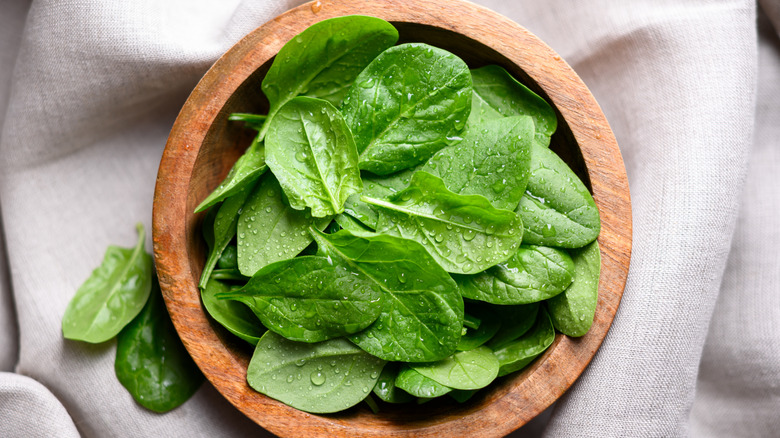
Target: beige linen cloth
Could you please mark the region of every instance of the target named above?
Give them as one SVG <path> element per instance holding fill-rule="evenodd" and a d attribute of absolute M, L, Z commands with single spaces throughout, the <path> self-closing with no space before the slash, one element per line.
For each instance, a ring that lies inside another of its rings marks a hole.
<path fill-rule="evenodd" d="M 588 369 L 554 408 L 512 436 L 579 437 L 767 437 L 780 435 L 780 79 L 780 2 L 739 0 L 555 1 L 481 0 L 485 4 L 530 29 L 560 53 L 588 84 L 611 123 L 626 162 L 633 202 L 634 250 L 625 296 L 607 338 Z M 300 2 L 296 0 L 185 0 L 121 2 L 92 0 L 0 0 L 0 203 L 4 244 L 0 261 L 0 437 L 98 437 L 121 436 L 209 437 L 266 436 L 266 432 L 246 419 L 206 383 L 187 404 L 162 416 L 140 408 L 114 377 L 114 343 L 92 346 L 63 340 L 59 323 L 66 306 L 76 289 L 100 262 L 107 244 L 133 245 L 135 221 L 143 221 L 150 230 L 153 188 L 159 159 L 174 118 L 189 92 L 216 58 L 247 32 Z"/>

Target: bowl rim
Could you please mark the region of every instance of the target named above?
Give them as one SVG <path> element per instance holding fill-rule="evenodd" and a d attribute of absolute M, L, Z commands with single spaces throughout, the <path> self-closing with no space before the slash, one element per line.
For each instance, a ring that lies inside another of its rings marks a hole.
<path fill-rule="evenodd" d="M 517 429 L 548 407 L 569 388 L 589 364 L 607 334 L 623 294 L 631 255 L 632 233 L 630 194 L 623 160 L 613 133 L 597 102 L 580 78 L 560 56 L 522 26 L 491 10 L 462 0 L 326 0 L 307 3 L 287 11 L 254 30 L 233 46 L 209 69 L 185 103 L 173 126 L 161 160 L 154 194 L 153 227 L 154 258 L 165 302 L 176 329 L 189 353 L 215 388 L 244 414 L 266 429 L 280 436 L 428 436 L 453 435 L 502 436 Z M 571 338 L 558 334 L 555 341 L 542 357 L 525 370 L 508 379 L 477 407 L 458 409 L 456 415 L 442 414 L 426 421 L 383 421 L 364 412 L 347 415 L 314 415 L 297 410 L 256 392 L 247 385 L 245 377 L 246 362 L 222 344 L 200 304 L 200 293 L 197 286 L 200 269 L 189 262 L 187 241 L 195 232 L 194 206 L 188 204 L 188 194 L 197 157 L 210 126 L 220 114 L 228 99 L 248 77 L 275 55 L 284 43 L 310 25 L 328 18 L 352 14 L 376 16 L 391 22 L 422 25 L 454 32 L 486 45 L 506 58 L 538 85 L 568 125 L 574 141 L 579 148 L 601 216 L 602 228 L 598 239 L 601 253 L 601 270 L 598 303 L 593 325 L 585 337 Z M 243 377 L 225 372 L 225 367 L 242 367 Z"/>

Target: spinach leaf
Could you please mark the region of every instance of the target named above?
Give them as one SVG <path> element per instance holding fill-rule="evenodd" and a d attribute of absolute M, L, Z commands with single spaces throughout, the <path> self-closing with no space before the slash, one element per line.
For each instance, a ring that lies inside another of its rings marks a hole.
<path fill-rule="evenodd" d="M 338 224 L 340 229 L 344 229 L 354 234 L 363 233 L 372 231 L 364 226 L 362 223 L 348 214 L 342 213 L 334 218 L 334 223 Z"/>
<path fill-rule="evenodd" d="M 552 150 L 537 146 L 532 148 L 531 175 L 524 195 L 519 204 L 517 211 L 522 218 L 525 229 L 523 244 L 529 244 L 573 248 L 581 247 L 596 239 L 600 231 L 600 223 L 599 212 L 591 195 L 585 186 L 569 167 Z"/>
<path fill-rule="evenodd" d="M 423 398 L 434 398 L 449 393 L 453 389 L 441 384 L 436 381 L 421 374 L 407 364 L 403 364 L 400 368 L 395 382 L 395 386 L 402 389 L 413 396 Z"/>
<path fill-rule="evenodd" d="M 242 274 L 251 276 L 265 266 L 274 262 L 289 259 L 297 255 L 313 241 L 307 228 L 314 225 L 319 229 L 324 229 L 332 219 L 330 217 L 314 219 L 308 211 L 295 210 L 284 204 L 282 197 L 282 190 L 273 174 L 269 173 L 263 177 L 246 201 L 238 218 L 237 232 L 238 266 Z"/>
<path fill-rule="evenodd" d="M 471 76 L 465 63 L 459 58 L 444 50 L 420 43 L 409 43 L 391 47 L 376 57 L 355 80 L 356 85 L 351 88 L 341 108 L 348 125 L 353 133 L 360 157 L 360 168 L 380 175 L 384 175 L 417 165 L 448 144 L 463 128 L 470 112 L 472 95 Z"/>
<path fill-rule="evenodd" d="M 327 100 L 334 105 L 339 105 L 356 77 L 374 58 L 386 49 L 394 45 L 398 39 L 398 32 L 391 24 L 378 18 L 363 16 L 348 16 L 324 20 L 311 26 L 296 36 L 283 46 L 276 56 L 272 65 L 262 82 L 262 89 L 269 101 L 270 106 L 268 120 L 272 120 L 281 107 L 299 94 Z M 260 137 L 265 136 L 265 131 L 260 131 Z M 262 127 L 267 130 L 268 123 Z"/>
<path fill-rule="evenodd" d="M 383 308 L 377 321 L 362 332 L 350 336 L 350 340 L 369 353 L 386 360 L 427 362 L 447 357 L 455 351 L 461 332 L 463 321 L 463 302 L 456 284 L 449 276 L 428 254 L 422 246 L 415 242 L 386 235 L 353 235 L 347 231 L 327 235 L 314 231 L 313 235 L 321 251 L 334 259 L 339 259 L 354 267 L 353 271 L 361 272 L 372 279 L 385 295 Z"/>
<path fill-rule="evenodd" d="M 568 288 L 561 294 L 547 301 L 547 305 L 555 328 L 564 334 L 574 337 L 582 336 L 587 333 L 594 319 L 598 298 L 598 288 L 601 258 L 598 242 L 595 241 L 585 247 L 580 249 L 571 250 L 575 271 L 574 280 Z"/>
<path fill-rule="evenodd" d="M 441 178 L 418 170 L 413 176 L 409 187 L 393 196 L 388 201 L 364 197 L 363 201 L 381 208 L 377 232 L 390 234 L 422 243 L 434 259 L 448 272 L 464 274 L 476 273 L 507 259 L 516 251 L 522 239 L 522 221 L 515 213 L 494 208 L 487 199 L 478 195 L 459 195 L 447 190 Z"/>
<path fill-rule="evenodd" d="M 409 366 L 422 375 L 450 388 L 465 390 L 479 389 L 488 385 L 497 377 L 500 363 L 489 347 L 481 346 L 471 350 L 458 352 L 447 358 L 430 364 L 413 364 Z"/>
<path fill-rule="evenodd" d="M 222 183 L 206 198 L 201 203 L 196 209 L 195 213 L 203 211 L 221 201 L 252 185 L 267 169 L 265 161 L 265 154 L 263 144 L 257 136 L 253 142 L 247 150 L 235 163 Z"/>
<path fill-rule="evenodd" d="M 497 112 L 504 116 L 528 115 L 534 119 L 536 143 L 543 147 L 549 145 L 550 137 L 555 131 L 557 127 L 557 117 L 551 106 L 543 99 L 511 76 L 505 69 L 495 65 L 490 65 L 471 71 L 472 76 L 474 93 L 479 96 L 482 105 L 488 105 Z"/>
<path fill-rule="evenodd" d="M 534 324 L 539 313 L 540 303 L 535 303 L 520 305 L 505 305 L 492 307 L 496 318 L 501 322 L 501 326 L 498 332 L 489 340 L 487 344 L 491 349 L 496 350 L 517 339 L 528 331 Z"/>
<path fill-rule="evenodd" d="M 391 362 L 386 364 L 382 371 L 376 384 L 373 389 L 373 392 L 382 400 L 389 403 L 403 403 L 411 401 L 415 399 L 408 393 L 400 390 L 396 387 L 395 382 L 398 375 L 399 367 L 399 362 Z"/>
<path fill-rule="evenodd" d="M 149 296 L 152 286 L 152 258 L 144 249 L 146 235 L 142 223 L 135 225 L 139 236 L 135 248 L 122 248 L 111 245 L 107 249 L 102 262 L 79 288 L 67 306 L 62 321 L 62 330 L 65 338 L 93 343 L 99 343 L 111 339 L 141 311 Z"/>
<path fill-rule="evenodd" d="M 238 269 L 237 253 L 237 249 L 236 245 L 228 245 L 223 251 L 219 258 L 217 262 L 217 268 L 222 269 Z"/>
<path fill-rule="evenodd" d="M 529 245 L 521 245 L 510 259 L 476 275 L 468 276 L 453 276 L 460 287 L 464 297 L 496 304 L 524 304 L 546 300 L 562 292 L 571 284 L 574 272 L 574 264 L 570 256 L 564 251 L 553 248 Z"/>
<path fill-rule="evenodd" d="M 291 340 L 306 342 L 317 342 L 358 332 L 373 323 L 380 314 L 385 297 L 381 288 L 367 275 L 338 260 L 316 256 L 305 256 L 273 263 L 258 271 L 242 289 L 220 294 L 216 298 L 238 300 L 248 305 L 266 327 Z"/>
<path fill-rule="evenodd" d="M 244 304 L 236 301 L 228 300 L 220 300 L 216 298 L 216 294 L 229 292 L 232 288 L 227 284 L 212 278 L 207 284 L 206 288 L 201 291 L 201 297 L 204 307 L 211 316 L 215 320 L 229 331 L 238 337 L 256 346 L 259 339 L 266 330 L 266 329 L 250 309 Z"/>
<path fill-rule="evenodd" d="M 141 313 L 118 334 L 115 364 L 115 371 L 117 378 L 139 404 L 155 412 L 164 412 L 174 409 L 190 398 L 200 386 L 204 379 L 200 371 L 190 357 L 177 335 L 164 304 L 158 283 L 155 278 L 153 289 Z"/>
<path fill-rule="evenodd" d="M 262 115 L 246 113 L 232 113 L 228 118 L 228 120 L 233 121 L 243 121 L 246 126 L 258 131 L 259 132 L 267 119 L 267 115 Z"/>
<path fill-rule="evenodd" d="M 539 312 L 536 321 L 531 329 L 521 337 L 495 350 L 494 354 L 498 360 L 500 365 L 498 375 L 503 376 L 519 370 L 523 368 L 544 352 L 553 342 L 555 337 L 555 332 L 549 314 L 542 308 Z"/>
<path fill-rule="evenodd" d="M 213 232 L 209 233 L 213 238 L 213 244 L 210 249 L 209 254 L 203 269 L 199 283 L 199 289 L 204 289 L 223 251 L 233 239 L 237 232 L 237 226 L 239 215 L 244 204 L 249 195 L 253 191 L 254 185 L 254 181 L 251 186 L 245 187 L 234 195 L 228 198 L 221 204 L 213 222 Z"/>
<path fill-rule="evenodd" d="M 496 208 L 508 210 L 516 209 L 525 191 L 528 179 L 534 128 L 532 118 L 525 116 L 489 120 L 472 126 L 461 142 L 438 151 L 420 170 L 442 178 L 448 190 L 460 194 L 482 195 L 490 201 Z"/>
<path fill-rule="evenodd" d="M 342 338 L 334 339 L 314 344 L 302 343 L 288 340 L 269 330 L 259 341 L 249 364 L 247 372 L 247 381 L 252 388 L 297 409 L 312 413 L 330 413 L 346 409 L 358 403 L 366 397 L 375 385 L 385 362 L 369 354 Z"/>
<path fill-rule="evenodd" d="M 468 121 L 466 128 L 467 130 L 471 130 L 473 126 L 478 125 L 492 119 L 498 119 L 504 117 L 501 113 L 491 107 L 489 103 L 484 100 L 475 90 L 472 96 L 472 106 Z"/>
<path fill-rule="evenodd" d="M 362 196 L 378 199 L 386 200 L 394 194 L 404 189 L 409 186 L 412 175 L 422 166 L 416 166 L 388 176 L 377 176 L 367 172 L 362 172 L 361 176 L 364 186 Z M 378 208 L 364 202 L 360 198 L 362 194 L 353 194 L 347 200 L 345 204 L 345 211 L 366 226 L 374 230 L 376 229 L 378 222 Z"/>
<path fill-rule="evenodd" d="M 478 390 L 454 390 L 450 392 L 449 391 L 448 395 L 459 403 L 463 403 L 469 400 Z"/>
<path fill-rule="evenodd" d="M 466 316 L 473 315 L 480 319 L 481 322 L 478 327 L 474 329 L 468 328 L 466 332 L 461 338 L 457 347 L 458 351 L 466 351 L 474 349 L 482 345 L 493 337 L 499 330 L 501 326 L 501 320 L 495 317 L 495 312 L 492 308 L 493 306 L 482 305 L 477 302 L 469 302 L 466 306 Z"/>
<path fill-rule="evenodd" d="M 271 121 L 266 140 L 266 161 L 288 197 L 291 208 L 299 210 L 309 207 L 313 216 L 320 217 L 338 214 L 344 211 L 344 203 L 351 194 L 361 192 L 363 187 L 358 168 L 358 155 L 352 136 L 339 111 L 325 100 L 304 97 L 297 97 L 285 104 Z"/>

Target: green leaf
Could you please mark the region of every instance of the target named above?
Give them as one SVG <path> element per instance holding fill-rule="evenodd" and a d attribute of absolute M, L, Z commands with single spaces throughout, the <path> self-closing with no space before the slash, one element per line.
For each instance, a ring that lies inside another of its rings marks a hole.
<path fill-rule="evenodd" d="M 582 247 L 596 239 L 600 231 L 600 219 L 598 210 L 591 195 L 585 186 L 572 170 L 552 151 L 546 148 L 535 146 L 532 150 L 531 173 L 525 193 L 516 211 L 522 218 L 525 229 L 523 243 L 528 244 L 572 248 Z"/>
<path fill-rule="evenodd" d="M 324 229 L 332 218 L 313 218 L 308 210 L 302 211 L 293 209 L 283 203 L 281 187 L 273 174 L 269 173 L 262 178 L 246 201 L 239 216 L 237 236 L 238 248 L 237 261 L 241 273 L 250 277 L 263 267 L 274 262 L 293 258 L 312 242 L 312 238 L 308 231 L 309 226 L 315 226 L 319 229 Z"/>
<path fill-rule="evenodd" d="M 395 386 L 402 389 L 413 396 L 423 398 L 435 398 L 449 393 L 453 389 L 441 384 L 434 380 L 424 376 L 406 364 L 402 364 L 400 368 L 398 375 L 396 379 Z"/>
<path fill-rule="evenodd" d="M 93 343 L 99 343 L 111 339 L 141 311 L 149 296 L 152 285 L 152 257 L 144 250 L 145 236 L 143 225 L 139 223 L 136 227 L 138 234 L 138 240 L 135 248 L 121 248 L 113 245 L 108 247 L 101 265 L 95 269 L 83 284 L 78 289 L 66 308 L 62 322 L 62 330 L 65 338 Z"/>
<path fill-rule="evenodd" d="M 240 301 L 248 305 L 266 327 L 290 340 L 309 342 L 317 342 L 358 332 L 373 323 L 380 314 L 385 297 L 381 288 L 365 274 L 338 260 L 316 256 L 305 256 L 273 263 L 258 271 L 243 288 L 216 296 L 221 299 L 227 298 Z"/>
<path fill-rule="evenodd" d="M 303 95 L 327 100 L 335 106 L 339 106 L 350 86 L 361 71 L 379 54 L 396 43 L 398 39 L 398 32 L 391 24 L 378 18 L 363 16 L 347 16 L 324 20 L 309 27 L 286 43 L 277 54 L 271 67 L 262 82 L 262 89 L 270 104 L 268 119 L 272 120 L 281 107 L 298 95 Z M 260 137 L 265 135 L 261 130 Z"/>
<path fill-rule="evenodd" d="M 574 280 L 568 288 L 561 294 L 549 300 L 547 304 L 555 328 L 568 336 L 577 337 L 585 335 L 591 326 L 593 321 L 598 300 L 598 289 L 601 257 L 598 242 L 595 241 L 581 249 L 570 250 L 574 263 Z"/>
<path fill-rule="evenodd" d="M 365 352 L 344 339 L 340 338 L 314 344 L 302 343 L 288 340 L 272 332 L 268 331 L 260 340 L 250 361 L 247 372 L 247 381 L 252 388 L 297 409 L 312 413 L 330 413 L 340 411 L 355 405 L 364 399 L 375 385 L 385 362 Z"/>
<path fill-rule="evenodd" d="M 490 348 L 482 346 L 471 350 L 458 352 L 447 358 L 430 364 L 413 364 L 409 366 L 422 375 L 450 388 L 465 390 L 471 390 L 483 388 L 489 384 L 497 377 L 500 363 Z"/>
<path fill-rule="evenodd" d="M 525 191 L 528 179 L 531 154 L 531 144 L 534 134 L 533 122 L 530 117 L 522 116 L 495 119 L 472 125 L 462 141 L 438 151 L 420 170 L 442 178 L 447 189 L 455 193 L 467 195 L 481 195 L 488 199 L 496 208 L 514 211 Z"/>
<path fill-rule="evenodd" d="M 460 287 L 464 297 L 500 305 L 513 304 L 524 304 L 546 300 L 562 292 L 571 284 L 574 273 L 574 264 L 570 256 L 564 251 L 553 248 L 529 245 L 521 245 L 510 259 L 483 272 L 469 276 L 453 276 Z"/>
<path fill-rule="evenodd" d="M 549 314 L 542 308 L 539 312 L 536 321 L 531 329 L 521 337 L 495 350 L 494 354 L 499 361 L 500 367 L 498 375 L 503 376 L 521 369 L 525 367 L 541 354 L 553 343 L 555 336 L 555 332 Z"/>
<path fill-rule="evenodd" d="M 474 93 L 479 96 L 480 104 L 488 106 L 505 117 L 521 115 L 527 115 L 532 117 L 534 121 L 536 142 L 542 146 L 547 146 L 550 141 L 550 137 L 555 131 L 557 127 L 557 118 L 553 109 L 546 101 L 516 80 L 504 69 L 495 65 L 490 65 L 471 71 L 473 82 Z"/>
<path fill-rule="evenodd" d="M 153 289 L 146 304 L 140 314 L 118 334 L 115 367 L 116 376 L 137 402 L 148 409 L 158 412 L 167 412 L 181 405 L 193 395 L 204 380 L 200 371 L 192 360 L 178 337 L 164 304 L 156 279 Z"/>
<path fill-rule="evenodd" d="M 370 198 L 386 200 L 410 185 L 412 175 L 422 166 L 417 166 L 386 176 L 378 176 L 364 171 L 361 175 L 364 187 L 362 195 Z M 375 230 L 378 224 L 378 208 L 366 203 L 361 200 L 361 194 L 353 194 L 347 200 L 345 204 L 345 212 L 357 219 L 363 224 L 371 229 Z"/>
<path fill-rule="evenodd" d="M 256 345 L 260 337 L 265 333 L 266 329 L 252 311 L 244 304 L 236 301 L 226 300 L 220 300 L 216 298 L 216 294 L 229 292 L 232 288 L 227 284 L 212 278 L 201 292 L 201 298 L 204 306 L 210 316 L 232 333 L 242 339 L 254 345 Z"/>
<path fill-rule="evenodd" d="M 478 390 L 454 390 L 450 392 L 449 391 L 448 395 L 459 403 L 463 403 L 469 400 Z"/>
<path fill-rule="evenodd" d="M 453 353 L 460 337 L 463 320 L 463 302 L 456 284 L 442 268 L 432 259 L 421 245 L 415 242 L 386 235 L 355 236 L 345 230 L 329 236 L 315 231 L 314 236 L 322 252 L 335 259 L 341 259 L 372 279 L 385 294 L 384 305 L 378 320 L 365 330 L 350 337 L 353 342 L 366 351 L 385 360 L 426 362 L 441 359 Z"/>
<path fill-rule="evenodd" d="M 218 260 L 217 264 L 217 268 L 222 269 L 238 269 L 237 254 L 237 247 L 234 245 L 228 245 L 222 252 Z"/>
<path fill-rule="evenodd" d="M 466 305 L 466 316 L 473 315 L 479 318 L 481 323 L 476 329 L 468 328 L 466 332 L 460 339 L 457 349 L 460 351 L 466 351 L 474 349 L 482 345 L 489 340 L 500 330 L 501 324 L 500 318 L 497 318 L 493 306 L 489 306 L 476 302 L 468 302 Z"/>
<path fill-rule="evenodd" d="M 382 400 L 389 403 L 404 403 L 412 401 L 414 398 L 408 393 L 400 390 L 396 387 L 395 382 L 398 375 L 399 366 L 399 362 L 391 362 L 386 364 L 382 371 L 376 384 L 373 389 L 373 392 Z"/>
<path fill-rule="evenodd" d="M 351 232 L 353 234 L 363 233 L 372 231 L 364 226 L 362 223 L 348 214 L 342 213 L 334 218 L 334 222 L 338 225 L 340 229 L 344 229 Z"/>
<path fill-rule="evenodd" d="M 305 97 L 298 97 L 285 104 L 271 121 L 266 140 L 266 161 L 288 197 L 292 208 L 299 210 L 309 207 L 313 216 L 318 217 L 331 216 L 343 212 L 346 199 L 352 194 L 362 191 L 363 186 L 358 167 L 358 156 L 353 138 L 339 111 L 327 101 Z"/>
<path fill-rule="evenodd" d="M 244 113 L 232 113 L 228 118 L 228 120 L 233 121 L 240 121 L 244 122 L 246 126 L 259 131 L 261 130 L 263 125 L 267 119 L 267 115 L 263 115 Z"/>
<path fill-rule="evenodd" d="M 199 281 L 199 287 L 201 290 L 205 288 L 213 270 L 218 262 L 223 251 L 233 239 L 237 232 L 237 224 L 239 219 L 239 215 L 250 193 L 252 193 L 254 186 L 254 181 L 253 184 L 244 188 L 232 196 L 228 198 L 221 204 L 213 222 L 213 232 L 207 234 L 213 237 L 213 244 L 211 247 Z"/>
<path fill-rule="evenodd" d="M 257 136 L 253 142 L 247 150 L 235 163 L 222 183 L 206 198 L 201 203 L 196 209 L 195 213 L 201 212 L 252 185 L 267 169 L 265 161 L 265 154 L 262 141 Z"/>
<path fill-rule="evenodd" d="M 505 117 L 492 107 L 475 90 L 472 96 L 472 107 L 466 128 L 466 130 L 470 130 L 472 126 L 475 126 L 492 119 L 499 119 Z"/>
<path fill-rule="evenodd" d="M 342 111 L 353 134 L 360 154 L 360 168 L 381 175 L 390 174 L 426 161 L 431 155 L 451 142 L 463 128 L 470 112 L 472 95 L 471 76 L 465 63 L 458 57 L 444 50 L 420 43 L 408 43 L 389 48 L 372 61 L 356 79 L 343 104 Z"/>
<path fill-rule="evenodd" d="M 494 208 L 487 199 L 478 195 L 458 195 L 446 189 L 442 179 L 419 170 L 413 176 L 409 187 L 393 196 L 389 201 L 363 197 L 363 201 L 381 208 L 377 232 L 390 234 L 422 243 L 434 259 L 448 272 L 464 274 L 476 273 L 507 259 L 516 251 L 522 239 L 522 221 L 515 213 Z"/>
<path fill-rule="evenodd" d="M 491 349 L 496 350 L 517 339 L 524 334 L 533 326 L 539 312 L 540 302 L 521 305 L 509 305 L 493 306 L 492 308 L 495 313 L 495 317 L 501 322 L 501 326 L 498 332 L 489 340 L 487 344 Z"/>

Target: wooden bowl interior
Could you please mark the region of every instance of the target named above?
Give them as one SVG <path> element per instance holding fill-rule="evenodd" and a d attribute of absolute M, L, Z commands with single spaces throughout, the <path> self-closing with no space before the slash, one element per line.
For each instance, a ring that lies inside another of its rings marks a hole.
<path fill-rule="evenodd" d="M 547 407 L 566 390 L 587 365 L 606 334 L 622 295 L 630 254 L 631 234 L 630 201 L 623 163 L 612 134 L 593 98 L 579 79 L 558 57 L 556 62 L 579 93 L 582 89 L 585 103 L 572 106 L 566 92 L 534 79 L 544 78 L 542 71 L 527 72 L 506 56 L 506 45 L 500 50 L 456 31 L 421 20 L 370 2 L 364 13 L 390 20 L 399 30 L 400 42 L 423 42 L 446 49 L 461 57 L 472 69 L 493 63 L 504 67 L 516 78 L 552 104 L 558 115 L 558 127 L 550 145 L 592 190 L 602 215 L 602 271 L 599 303 L 593 328 L 584 338 L 574 339 L 559 335 L 546 353 L 521 372 L 499 379 L 463 405 L 445 397 L 417 406 L 382 404 L 380 414 L 374 414 L 362 404 L 341 413 L 329 415 L 311 415 L 283 405 L 252 390 L 246 383 L 246 369 L 253 349 L 207 316 L 200 304 L 197 283 L 208 251 L 198 228 L 204 215 L 191 212 L 221 181 L 252 140 L 254 132 L 227 118 L 232 112 L 266 113 L 269 105 L 259 86 L 273 59 L 268 59 L 252 72 L 243 71 L 246 76 L 226 97 L 210 99 L 210 93 L 219 94 L 224 84 L 219 67 L 252 64 L 243 61 L 258 55 L 245 45 L 257 43 L 259 36 L 245 38 L 210 70 L 193 93 L 176 122 L 162 160 L 155 197 L 154 226 L 155 257 L 165 299 L 175 325 L 186 346 L 210 382 L 241 411 L 267 429 L 281 436 L 387 436 L 504 435 L 525 423 Z M 419 8 L 453 5 L 473 14 L 483 14 L 511 30 L 500 38 L 513 38 L 519 30 L 545 50 L 537 56 L 550 57 L 555 54 L 521 27 L 494 13 L 459 0 L 435 1 L 419 1 Z M 299 26 L 298 32 L 308 25 L 294 24 L 293 17 L 268 23 L 278 27 Z M 361 0 L 344 0 L 345 10 L 364 11 Z M 584 106 L 586 123 L 571 117 Z M 303 14 L 310 5 L 304 5 L 287 13 Z M 273 41 L 277 50 L 285 41 Z M 535 60 L 524 66 L 533 70 Z M 329 16 L 309 18 L 316 22 Z M 242 56 L 244 60 L 234 61 L 231 57 Z M 611 200 L 613 195 L 621 195 L 618 201 Z M 334 9 L 332 15 L 346 15 Z"/>

